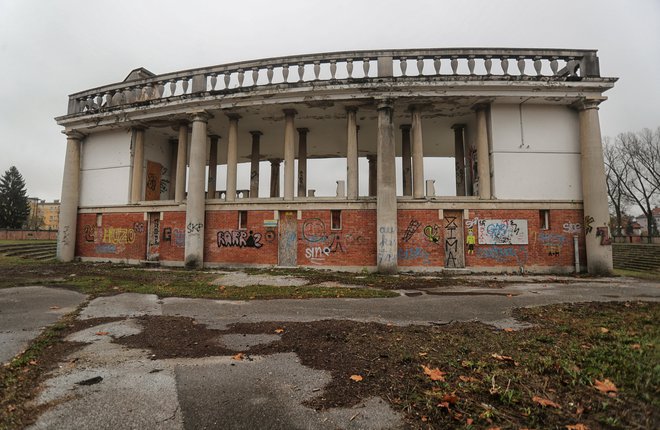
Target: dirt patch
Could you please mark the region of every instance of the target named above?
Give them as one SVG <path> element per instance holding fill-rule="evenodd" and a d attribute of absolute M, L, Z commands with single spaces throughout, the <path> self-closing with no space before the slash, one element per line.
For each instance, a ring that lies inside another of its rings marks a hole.
<path fill-rule="evenodd" d="M 227 331 L 212 330 L 187 318 L 152 316 L 139 319 L 146 329 L 141 334 L 116 340 L 123 345 L 150 349 L 158 358 L 233 355 L 237 352 L 226 348 L 218 341 L 223 334 L 279 334 L 281 339 L 272 343 L 253 346 L 243 352 L 244 356 L 295 352 L 305 366 L 330 372 L 333 380 L 307 405 L 319 409 L 354 406 L 366 398 L 380 396 L 405 415 L 411 428 L 488 428 L 498 426 L 502 428 L 563 428 L 567 425 L 581 423 L 593 428 L 658 428 L 660 406 L 660 376 L 658 372 L 660 333 L 657 322 L 660 317 L 660 303 L 592 303 L 517 310 L 515 315 L 535 327 L 513 332 L 500 330 L 478 323 L 455 323 L 439 327 L 419 326 L 400 327 L 380 324 L 330 320 L 304 323 L 275 322 L 233 325 Z M 614 396 L 597 391 L 595 380 L 612 380 L 619 390 Z M 437 367 L 440 377 L 432 381 L 423 366 L 432 373 Z M 539 399 L 558 406 L 542 406 Z"/>

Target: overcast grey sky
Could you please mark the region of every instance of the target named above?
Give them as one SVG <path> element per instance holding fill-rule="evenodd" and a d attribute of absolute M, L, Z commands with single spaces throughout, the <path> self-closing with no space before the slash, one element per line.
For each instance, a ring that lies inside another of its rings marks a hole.
<path fill-rule="evenodd" d="M 97 86 L 120 81 L 133 69 L 142 66 L 157 74 L 190 68 L 277 56 L 330 51 L 397 48 L 466 47 L 585 48 L 598 49 L 602 76 L 621 77 L 614 89 L 605 94 L 611 99 L 601 105 L 601 128 L 604 136 L 660 126 L 660 0 L 609 0 L 499 1 L 380 0 L 376 1 L 251 0 L 239 2 L 105 0 L 0 0 L 0 173 L 15 164 L 26 179 L 29 194 L 50 200 L 59 198 L 66 140 L 52 118 L 66 113 L 68 94 Z"/>

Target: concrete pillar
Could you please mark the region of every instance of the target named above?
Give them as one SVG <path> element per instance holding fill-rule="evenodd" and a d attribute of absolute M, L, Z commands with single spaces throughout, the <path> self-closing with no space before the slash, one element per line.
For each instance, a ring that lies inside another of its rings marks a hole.
<path fill-rule="evenodd" d="M 205 177 L 206 155 L 207 123 L 209 116 L 205 113 L 198 113 L 193 117 L 190 156 L 190 166 L 188 192 L 186 211 L 185 260 L 186 267 L 199 268 L 203 266 L 205 212 Z"/>
<path fill-rule="evenodd" d="M 400 126 L 402 133 L 402 171 L 403 193 L 404 196 L 412 196 L 412 179 L 411 156 L 411 145 L 410 138 L 411 124 L 405 124 Z"/>
<path fill-rule="evenodd" d="M 377 190 L 377 155 L 368 155 L 367 158 L 369 165 L 368 190 L 368 196 L 376 196 Z"/>
<path fill-rule="evenodd" d="M 208 172 L 207 199 L 214 199 L 216 194 L 217 186 L 217 169 L 218 147 L 218 141 L 220 136 L 215 135 L 211 135 L 210 138 L 209 166 Z"/>
<path fill-rule="evenodd" d="M 170 181 L 168 191 L 168 199 L 173 201 L 175 197 L 176 181 L 177 156 L 178 148 L 178 142 L 174 139 L 169 139 L 170 155 L 170 160 L 171 160 L 169 168 L 170 177 Z"/>
<path fill-rule="evenodd" d="M 609 275 L 613 273 L 612 247 L 609 241 L 608 225 L 609 219 L 608 204 L 601 137 L 598 110 L 599 101 L 586 100 L 579 105 L 579 134 L 581 153 L 582 188 L 583 196 L 585 240 L 587 257 L 587 267 L 589 274 L 600 275 Z M 599 227 L 605 237 L 597 235 Z"/>
<path fill-rule="evenodd" d="M 353 107 L 349 107 L 347 110 L 347 198 L 351 200 L 357 199 L 359 195 L 359 180 L 358 157 L 358 146 L 357 123 L 356 116 L 357 108 Z"/>
<path fill-rule="evenodd" d="M 236 200 L 237 176 L 237 162 L 238 140 L 238 121 L 241 117 L 236 114 L 228 114 L 229 122 L 228 140 L 227 149 L 227 168 L 226 172 L 227 176 L 226 183 L 226 192 L 225 201 L 232 202 Z"/>
<path fill-rule="evenodd" d="M 423 150 L 423 142 L 421 116 L 420 108 L 413 107 L 411 111 L 412 115 L 412 124 L 411 128 L 412 140 L 412 158 L 413 180 L 413 197 L 417 199 L 424 198 L 425 192 L 424 185 Z"/>
<path fill-rule="evenodd" d="M 63 178 L 59 218 L 59 226 L 57 248 L 57 259 L 63 262 L 68 262 L 74 260 L 75 254 L 77 218 L 79 199 L 80 175 L 80 160 L 81 142 L 84 136 L 78 132 L 72 131 L 66 132 L 67 138 L 67 144 Z"/>
<path fill-rule="evenodd" d="M 295 134 L 294 119 L 296 111 L 292 109 L 284 109 L 285 117 L 284 150 L 284 200 L 294 200 L 295 166 Z"/>
<path fill-rule="evenodd" d="M 175 188 L 175 200 L 177 203 L 181 203 L 185 200 L 186 177 L 187 157 L 188 135 L 188 123 L 181 123 L 179 126 L 179 131 L 177 151 L 177 162 Z"/>
<path fill-rule="evenodd" d="M 455 163 L 456 183 L 456 196 L 465 196 L 466 194 L 465 188 L 466 182 L 465 156 L 464 143 L 464 134 L 465 124 L 456 124 L 451 127 L 454 131 Z"/>
<path fill-rule="evenodd" d="M 281 159 L 272 159 L 269 160 L 271 164 L 270 187 L 270 197 L 280 197 L 280 167 Z"/>
<path fill-rule="evenodd" d="M 377 266 L 379 273 L 397 273 L 397 210 L 396 187 L 395 156 L 395 145 L 393 121 L 393 106 L 391 101 L 381 101 L 378 106 L 377 157 Z"/>
<path fill-rule="evenodd" d="M 258 198 L 259 194 L 259 173 L 260 151 L 260 137 L 263 133 L 259 131 L 250 131 L 252 138 L 251 166 L 250 183 L 250 198 Z"/>
<path fill-rule="evenodd" d="M 478 106 L 476 109 L 476 139 L 477 161 L 478 185 L 480 199 L 491 199 L 490 161 L 489 152 L 488 134 L 486 112 L 487 106 Z"/>
<path fill-rule="evenodd" d="M 298 188 L 297 193 L 298 197 L 306 197 L 307 193 L 307 188 L 306 184 L 307 176 L 307 133 L 310 131 L 306 128 L 298 128 L 299 141 L 298 154 Z"/>
<path fill-rule="evenodd" d="M 144 169 L 144 142 L 145 130 L 142 128 L 134 128 L 133 131 L 134 153 L 133 162 L 131 188 L 131 203 L 135 204 L 142 200 L 144 191 L 143 187 Z"/>

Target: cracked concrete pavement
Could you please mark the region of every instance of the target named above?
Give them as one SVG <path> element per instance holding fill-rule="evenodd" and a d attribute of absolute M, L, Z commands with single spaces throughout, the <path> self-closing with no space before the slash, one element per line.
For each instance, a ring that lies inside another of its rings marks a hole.
<path fill-rule="evenodd" d="M 513 308 L 568 302 L 640 300 L 660 301 L 660 283 L 624 278 L 584 279 L 549 277 L 527 284 L 523 278 L 501 288 L 483 288 L 472 285 L 401 291 L 399 297 L 383 299 L 333 299 L 242 301 L 172 298 L 159 299 L 153 295 L 127 294 L 98 298 L 90 302 L 80 314 L 81 319 L 100 317 L 123 317 L 120 321 L 100 325 L 72 334 L 69 340 L 87 343 L 49 376 L 36 402 L 49 406 L 32 428 L 96 428 L 101 429 L 144 428 L 186 429 L 201 428 L 375 428 L 397 428 L 403 425 L 402 419 L 383 399 L 371 398 L 354 407 L 318 412 L 303 405 L 304 401 L 316 395 L 329 381 L 329 374 L 302 366 L 296 355 L 291 353 L 255 357 L 251 360 L 237 362 L 228 357 L 210 357 L 194 359 L 152 359 L 150 351 L 126 348 L 111 342 L 111 336 L 117 337 L 138 333 L 142 328 L 133 318 L 142 315 L 188 316 L 212 328 L 223 329 L 236 322 L 289 321 L 309 321 L 327 319 L 345 319 L 401 325 L 445 323 L 451 321 L 480 321 L 498 327 L 523 328 L 522 324 L 514 319 L 511 312 Z M 84 300 L 84 296 L 64 290 L 44 289 L 56 296 L 45 298 L 33 308 L 30 304 L 35 294 L 44 292 L 31 287 L 0 291 L 0 321 L 5 331 L 6 321 L 17 321 L 9 311 L 15 306 L 26 314 L 20 321 L 33 328 L 41 324 L 28 324 L 32 315 L 48 314 L 51 306 L 59 306 L 59 315 L 48 315 L 50 321 Z M 277 341 L 275 336 L 229 337 L 222 342 L 238 351 L 255 344 Z M 99 383 L 87 386 L 76 383 L 97 376 L 104 378 Z M 98 336 L 97 331 L 108 331 L 110 336 Z M 53 298 L 61 294 L 62 301 L 57 305 Z"/>

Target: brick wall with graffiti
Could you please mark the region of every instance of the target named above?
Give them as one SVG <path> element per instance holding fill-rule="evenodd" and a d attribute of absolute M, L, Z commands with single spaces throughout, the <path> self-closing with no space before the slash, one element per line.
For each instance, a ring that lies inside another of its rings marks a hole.
<path fill-rule="evenodd" d="M 160 224 L 160 245 L 159 243 L 160 261 L 166 261 L 179 262 L 184 260 L 186 224 L 186 215 L 183 210 L 178 212 L 163 212 L 163 218 Z"/>
<path fill-rule="evenodd" d="M 76 237 L 76 255 L 80 256 L 104 258 L 144 260 L 146 253 L 146 222 L 142 213 L 132 213 L 128 214 L 118 213 L 106 213 L 101 216 L 100 225 L 97 225 L 97 214 L 79 214 Z"/>
<path fill-rule="evenodd" d="M 539 210 L 476 210 L 469 212 L 469 218 L 464 221 L 466 239 L 470 234 L 475 236 L 474 252 L 466 249 L 466 267 L 491 267 L 508 266 L 512 267 L 541 266 L 574 266 L 574 251 L 573 236 L 578 235 L 578 247 L 582 264 L 586 261 L 582 210 L 549 210 L 548 215 L 548 229 L 543 229 L 544 218 Z"/>
<path fill-rule="evenodd" d="M 298 220 L 298 242 L 297 259 L 299 265 L 312 266 L 362 266 L 373 267 L 376 263 L 376 246 L 375 242 L 376 224 L 376 212 L 372 210 L 341 210 L 341 229 L 331 229 L 331 210 L 302 211 L 302 220 Z"/>
<path fill-rule="evenodd" d="M 261 264 L 276 265 L 278 260 L 277 227 L 272 226 L 267 222 L 273 218 L 273 211 L 248 211 L 246 228 L 239 230 L 239 211 L 206 211 L 204 261 L 214 263 Z"/>
<path fill-rule="evenodd" d="M 437 210 L 399 210 L 397 219 L 398 225 L 398 241 L 397 258 L 399 266 L 418 266 L 427 267 L 431 266 L 444 267 L 444 248 L 442 220 L 439 219 Z"/>

